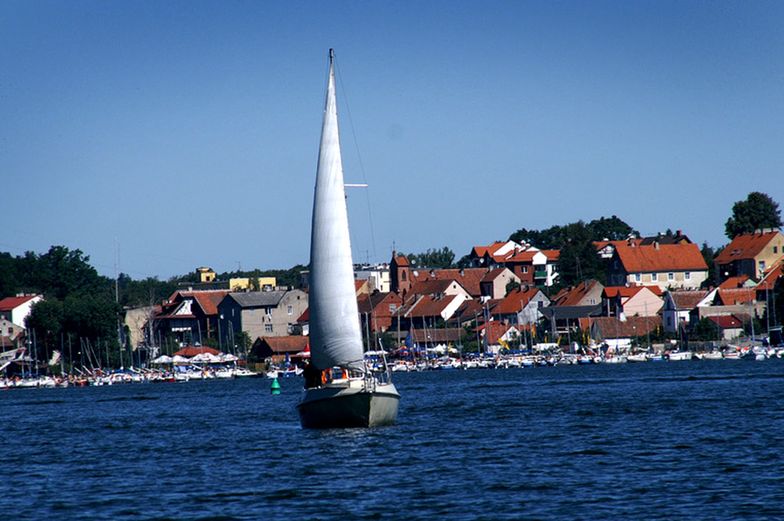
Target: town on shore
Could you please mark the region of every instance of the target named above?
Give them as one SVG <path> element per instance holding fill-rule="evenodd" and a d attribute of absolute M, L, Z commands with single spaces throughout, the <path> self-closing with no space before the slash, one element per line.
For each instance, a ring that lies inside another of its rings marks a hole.
<path fill-rule="evenodd" d="M 566 248 L 542 249 L 524 240 L 509 240 L 474 246 L 455 268 L 420 265 L 426 257 L 393 252 L 388 263 L 355 266 L 355 284 L 360 323 L 367 352 L 384 351 L 394 371 L 484 367 L 521 367 L 567 363 L 617 363 L 700 358 L 759 359 L 784 356 L 781 328 L 784 282 L 784 234 L 776 227 L 737 233 L 726 246 L 709 256 L 681 230 L 645 237 L 632 233 L 623 238 L 590 241 L 589 256 L 582 265 L 594 264 L 593 277 L 580 277 L 580 260 L 568 286 L 562 276 L 574 252 Z M 77 306 L 66 297 L 59 301 L 45 294 L 21 293 L 0 299 L 0 377 L 5 387 L 38 378 L 38 385 L 95 385 L 136 381 L 168 381 L 260 375 L 297 375 L 309 357 L 307 268 L 302 267 L 298 284 L 281 285 L 275 276 L 220 277 L 210 267 L 198 267 L 189 282 L 182 283 L 160 302 L 122 309 L 116 328 L 117 338 L 74 337 L 67 329 L 76 320 L 64 318 L 64 308 Z M 45 314 L 47 301 L 56 312 Z"/>

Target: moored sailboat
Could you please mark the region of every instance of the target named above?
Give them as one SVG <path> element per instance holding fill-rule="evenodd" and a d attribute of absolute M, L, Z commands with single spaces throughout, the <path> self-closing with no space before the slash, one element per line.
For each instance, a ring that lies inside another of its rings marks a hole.
<path fill-rule="evenodd" d="M 367 427 L 391 424 L 396 420 L 400 396 L 391 380 L 391 373 L 385 363 L 380 370 L 365 361 L 355 289 L 339 137 L 335 91 L 334 52 L 329 50 L 329 74 L 314 196 L 311 237 L 309 297 L 311 365 L 310 373 L 321 372 L 321 381 L 306 377 L 306 387 L 301 401 L 297 406 L 302 426 L 306 428 Z"/>

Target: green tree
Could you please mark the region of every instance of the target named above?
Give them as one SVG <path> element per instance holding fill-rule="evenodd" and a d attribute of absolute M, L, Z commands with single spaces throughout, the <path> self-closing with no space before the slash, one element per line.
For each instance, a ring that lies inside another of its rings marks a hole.
<path fill-rule="evenodd" d="M 162 301 L 172 294 L 177 288 L 177 281 L 173 279 L 166 281 L 159 280 L 155 277 L 150 277 L 140 280 L 134 280 L 128 275 L 121 273 L 118 278 L 120 303 L 122 306 L 133 307 L 149 306 Z"/>
<path fill-rule="evenodd" d="M 701 253 L 711 275 L 703 283 L 703 287 L 708 287 L 718 283 L 720 279 L 718 275 L 718 267 L 715 265 L 714 260 L 719 251 L 709 246 L 707 242 L 703 242 L 701 249 Z"/>
<path fill-rule="evenodd" d="M 18 260 L 9 253 L 5 252 L 0 252 L 0 298 L 9 295 L 13 295 L 19 292 L 21 288 L 21 282 L 18 273 Z"/>
<path fill-rule="evenodd" d="M 471 265 L 471 254 L 467 254 L 462 257 L 455 263 L 455 267 L 458 268 L 469 268 Z"/>
<path fill-rule="evenodd" d="M 422 268 L 452 268 L 455 257 L 455 253 L 446 246 L 440 249 L 429 249 L 423 253 L 406 255 L 409 261 Z"/>
<path fill-rule="evenodd" d="M 522 228 L 510 235 L 510 240 L 520 243 L 528 243 L 540 249 L 558 249 L 566 242 L 566 233 L 565 226 L 555 225 L 540 231 Z"/>
<path fill-rule="evenodd" d="M 63 329 L 64 314 L 62 302 L 54 298 L 40 301 L 32 306 L 30 314 L 26 320 L 25 325 L 28 330 L 34 331 L 38 352 L 34 354 L 40 360 L 48 359 L 51 352 L 58 344 L 60 335 Z"/>
<path fill-rule="evenodd" d="M 108 294 L 71 294 L 63 302 L 65 329 L 77 338 L 96 339 L 106 339 L 114 349 L 118 348 L 118 318 L 122 310 Z"/>
<path fill-rule="evenodd" d="M 527 242 L 540 249 L 561 249 L 570 238 L 569 231 L 569 225 L 555 225 L 540 231 L 521 228 L 512 234 L 509 239 L 519 243 Z M 587 229 L 592 241 L 611 240 L 623 240 L 632 234 L 639 235 L 637 231 L 617 216 L 613 215 L 609 218 L 602 217 L 592 220 L 587 224 L 580 222 Z"/>
<path fill-rule="evenodd" d="M 725 232 L 727 237 L 731 239 L 740 234 L 751 233 L 758 229 L 767 228 L 780 228 L 782 224 L 779 206 L 769 195 L 759 192 L 751 192 L 745 201 L 739 201 L 734 204 L 732 210 L 732 215 L 725 224 Z"/>
<path fill-rule="evenodd" d="M 717 325 L 707 317 L 702 317 L 695 325 L 689 337 L 691 340 L 702 341 L 713 341 L 718 340 L 720 333 Z"/>
<path fill-rule="evenodd" d="M 594 240 L 623 240 L 633 234 L 639 236 L 639 232 L 635 230 L 629 225 L 618 217 L 614 215 L 609 218 L 601 217 L 592 221 L 587 225 Z"/>
<path fill-rule="evenodd" d="M 572 285 L 588 279 L 596 279 L 603 283 L 606 281 L 606 271 L 593 243 L 594 238 L 590 229 L 584 222 L 579 221 L 563 227 L 568 238 L 560 249 L 560 255 L 558 264 L 561 284 L 566 285 Z"/>
<path fill-rule="evenodd" d="M 64 246 L 52 246 L 48 252 L 37 258 L 35 269 L 35 287 L 47 296 L 53 296 L 59 299 L 64 299 L 69 295 L 75 293 L 85 293 L 103 291 L 108 291 L 112 284 L 110 279 L 99 276 L 97 272 L 89 263 L 89 256 L 85 256 L 81 250 L 70 250 Z"/>

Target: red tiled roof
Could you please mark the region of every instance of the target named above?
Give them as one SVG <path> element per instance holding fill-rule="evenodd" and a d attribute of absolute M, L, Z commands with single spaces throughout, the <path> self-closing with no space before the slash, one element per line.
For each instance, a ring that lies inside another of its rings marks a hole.
<path fill-rule="evenodd" d="M 763 278 L 756 287 L 756 291 L 765 290 L 773 290 L 779 278 L 784 276 L 784 260 L 779 262 L 767 270 Z"/>
<path fill-rule="evenodd" d="M 508 269 L 504 267 L 497 267 L 499 268 L 494 268 L 487 272 L 483 277 L 480 282 L 492 282 L 501 275 Z"/>
<path fill-rule="evenodd" d="M 309 307 L 305 309 L 305 310 L 298 318 L 296 321 L 298 323 L 305 323 L 309 322 Z"/>
<path fill-rule="evenodd" d="M 609 298 L 620 296 L 626 298 L 631 298 L 645 288 L 644 286 L 614 286 L 610 287 L 604 287 L 604 295 Z"/>
<path fill-rule="evenodd" d="M 570 288 L 566 288 L 560 291 L 552 300 L 553 305 L 560 306 L 574 306 L 579 305 L 582 300 L 588 293 L 592 291 L 599 282 L 595 280 L 589 280 Z"/>
<path fill-rule="evenodd" d="M 426 295 L 420 299 L 409 309 L 408 314 L 409 317 L 431 317 L 440 315 L 448 305 L 452 303 L 457 296 L 448 296 L 441 298 L 433 298 L 432 296 Z"/>
<path fill-rule="evenodd" d="M 257 341 L 265 342 L 270 348 L 273 353 L 298 353 L 304 350 L 307 345 L 308 347 L 309 336 L 281 336 L 279 337 L 260 337 Z"/>
<path fill-rule="evenodd" d="M 471 320 L 475 317 L 482 316 L 483 312 L 483 308 L 482 303 L 477 300 L 472 299 L 464 302 L 457 310 L 456 315 L 467 320 L 471 319 Z"/>
<path fill-rule="evenodd" d="M 540 290 L 537 288 L 518 288 L 511 291 L 495 305 L 492 311 L 495 314 L 505 314 L 503 315 L 514 314 L 520 312 Z"/>
<path fill-rule="evenodd" d="M 487 338 L 487 343 L 491 345 L 497 344 L 500 338 L 507 333 L 512 326 L 498 321 L 491 321 L 474 328 L 477 330 L 484 331 Z"/>
<path fill-rule="evenodd" d="M 220 354 L 220 352 L 216 349 L 208 347 L 199 347 L 189 346 L 179 350 L 172 355 L 177 356 L 181 356 L 189 358 L 196 356 L 200 354 L 208 353 L 214 355 Z"/>
<path fill-rule="evenodd" d="M 540 251 L 532 250 L 526 250 L 517 252 L 505 259 L 505 262 L 514 263 L 528 263 L 533 261 L 533 257 Z"/>
<path fill-rule="evenodd" d="M 363 294 L 358 297 L 358 309 L 359 313 L 371 313 L 381 306 L 388 306 L 392 304 L 401 305 L 402 301 L 399 295 L 389 292 L 385 293 Z M 388 313 L 388 307 L 384 314 Z"/>
<path fill-rule="evenodd" d="M 756 288 L 736 288 L 734 289 L 719 289 L 717 293 L 717 300 L 724 305 L 740 305 L 753 303 L 756 299 Z"/>
<path fill-rule="evenodd" d="M 443 294 L 454 281 L 450 279 L 437 280 L 439 279 L 425 279 L 427 280 L 415 281 L 412 287 L 410 294 L 419 295 L 424 295 Z"/>
<path fill-rule="evenodd" d="M 661 325 L 661 317 L 657 316 L 653 317 L 644 317 L 634 316 L 622 321 L 615 317 L 595 317 L 590 319 L 592 325 L 597 327 L 602 337 L 606 339 L 615 338 L 629 338 L 642 336 L 654 331 Z"/>
<path fill-rule="evenodd" d="M 400 266 L 409 266 L 410 264 L 406 256 L 404 255 L 398 254 L 394 259 L 397 265 Z"/>
<path fill-rule="evenodd" d="M 205 315 L 217 315 L 218 311 L 217 306 L 230 291 L 228 290 L 196 290 L 192 291 L 175 291 L 168 299 L 169 304 L 173 303 L 177 300 L 178 296 L 182 299 L 187 298 L 191 298 L 195 300 L 201 308 Z M 167 307 L 166 302 L 163 307 Z"/>
<path fill-rule="evenodd" d="M 744 283 L 749 280 L 748 276 L 744 274 L 744 275 L 730 277 L 720 284 L 718 288 L 725 289 L 734 289 L 743 287 Z"/>
<path fill-rule="evenodd" d="M 547 257 L 548 261 L 554 262 L 559 260 L 560 256 L 560 250 L 541 250 L 541 254 L 542 253 Z"/>
<path fill-rule="evenodd" d="M 497 241 L 488 246 L 474 246 L 473 251 L 477 257 L 481 257 L 487 254 L 494 256 L 497 251 L 507 243 L 507 241 Z"/>
<path fill-rule="evenodd" d="M 463 269 L 436 269 L 431 271 L 427 270 L 416 270 L 416 273 L 412 273 L 412 278 L 418 282 L 426 280 L 452 280 L 456 281 L 472 296 L 476 297 L 481 295 L 480 283 L 487 271 L 487 268 L 467 268 Z"/>
<path fill-rule="evenodd" d="M 682 310 L 695 308 L 699 302 L 707 296 L 708 291 L 702 290 L 680 290 L 669 292 L 677 309 L 681 309 Z"/>
<path fill-rule="evenodd" d="M 6 297 L 0 300 L 0 311 L 11 311 L 34 298 L 37 295 L 27 295 L 23 296 Z"/>
<path fill-rule="evenodd" d="M 655 246 L 617 246 L 616 252 L 627 273 L 677 271 L 686 271 L 690 270 L 701 271 L 709 270 L 698 246 L 691 243 L 670 244 Z"/>
<path fill-rule="evenodd" d="M 724 316 L 712 316 L 706 317 L 721 328 L 725 329 L 730 328 L 743 328 L 743 323 L 737 317 L 730 315 Z"/>
<path fill-rule="evenodd" d="M 772 230 L 771 232 L 745 234 L 737 236 L 718 255 L 715 260 L 719 264 L 728 264 L 734 261 L 739 260 L 753 259 L 762 252 L 765 247 L 781 232 Z"/>

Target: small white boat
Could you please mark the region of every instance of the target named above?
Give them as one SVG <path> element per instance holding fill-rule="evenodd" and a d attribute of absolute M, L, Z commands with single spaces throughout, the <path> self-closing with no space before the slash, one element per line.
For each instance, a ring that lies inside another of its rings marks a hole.
<path fill-rule="evenodd" d="M 684 361 L 691 360 L 694 354 L 690 351 L 675 351 L 668 354 L 667 357 L 669 361 Z"/>

